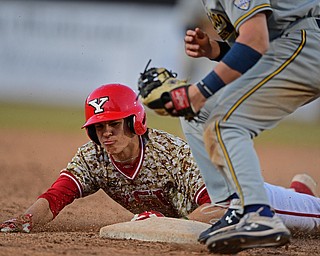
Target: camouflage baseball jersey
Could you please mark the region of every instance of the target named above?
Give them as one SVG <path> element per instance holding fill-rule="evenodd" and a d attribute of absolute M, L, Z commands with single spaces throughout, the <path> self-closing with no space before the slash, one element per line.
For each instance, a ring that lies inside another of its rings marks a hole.
<path fill-rule="evenodd" d="M 100 189 L 104 190 L 111 198 L 133 213 L 137 214 L 144 211 L 155 210 L 160 212 L 169 217 L 182 217 L 187 215 L 197 207 L 197 199 L 205 189 L 204 183 L 200 176 L 200 173 L 193 160 L 190 149 L 186 142 L 181 139 L 162 131 L 152 129 L 148 129 L 147 136 L 140 136 L 141 143 L 144 147 L 141 147 L 140 159 L 134 168 L 132 172 L 126 172 L 124 166 L 120 167 L 115 164 L 102 147 L 90 142 L 80 147 L 70 163 L 68 164 L 66 169 L 61 172 L 61 175 L 71 173 L 75 178 L 80 192 L 80 196 L 84 197 L 94 193 Z"/>

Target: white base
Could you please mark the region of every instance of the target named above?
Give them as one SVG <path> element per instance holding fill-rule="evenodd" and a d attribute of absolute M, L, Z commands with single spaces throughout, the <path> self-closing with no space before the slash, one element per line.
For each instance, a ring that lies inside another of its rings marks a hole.
<path fill-rule="evenodd" d="M 210 227 L 212 225 L 204 223 L 195 221 L 180 219 L 164 217 L 156 217 L 150 218 L 144 220 L 119 223 L 103 227 L 100 230 L 100 237 L 104 238 L 117 239 L 130 239 L 144 241 L 162 242 L 175 243 L 181 243 L 196 244 L 200 243 L 197 240 L 200 233 Z"/>

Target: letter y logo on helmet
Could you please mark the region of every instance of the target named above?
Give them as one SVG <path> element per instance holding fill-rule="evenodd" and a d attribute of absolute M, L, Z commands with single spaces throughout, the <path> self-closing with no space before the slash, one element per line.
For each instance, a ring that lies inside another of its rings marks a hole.
<path fill-rule="evenodd" d="M 96 114 L 104 112 L 103 106 L 108 100 L 109 102 L 109 97 L 107 96 L 108 97 L 103 97 L 92 100 L 88 102 L 88 106 L 89 105 L 95 108 L 94 113 Z"/>

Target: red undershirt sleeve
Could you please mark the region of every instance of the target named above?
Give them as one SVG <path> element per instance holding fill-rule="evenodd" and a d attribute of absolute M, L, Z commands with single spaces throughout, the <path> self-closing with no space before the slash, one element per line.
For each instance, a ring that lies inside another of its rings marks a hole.
<path fill-rule="evenodd" d="M 67 172 L 63 172 L 59 177 L 46 192 L 39 196 L 38 198 L 43 198 L 47 200 L 54 219 L 64 207 L 71 203 L 77 198 L 81 197 L 81 191 L 79 186 L 75 178 L 71 173 Z"/>

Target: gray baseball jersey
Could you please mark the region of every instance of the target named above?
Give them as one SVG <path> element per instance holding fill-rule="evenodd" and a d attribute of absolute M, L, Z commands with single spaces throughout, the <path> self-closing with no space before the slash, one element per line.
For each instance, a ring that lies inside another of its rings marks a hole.
<path fill-rule="evenodd" d="M 184 123 L 183 127 L 191 148 L 207 185 L 207 189 L 212 199 L 217 202 L 226 198 L 226 193 L 230 194 L 236 190 L 245 205 L 258 204 L 270 204 L 266 192 L 263 188 L 263 179 L 258 158 L 254 149 L 252 139 L 263 131 L 274 127 L 284 118 L 301 106 L 319 97 L 320 91 L 320 21 L 316 18 L 320 16 L 319 1 L 287 0 L 268 1 L 240 0 L 226 1 L 202 0 L 214 28 L 222 38 L 232 44 L 237 37 L 241 25 L 257 13 L 266 11 L 270 38 L 270 45 L 269 49 L 256 64 L 239 78 L 224 87 L 213 96 L 208 99 L 201 111 L 197 122 Z M 213 164 L 200 162 L 209 155 Z M 224 177 L 229 181 L 229 185 L 224 187 Z M 221 181 L 220 186 L 214 186 L 217 181 Z"/>

